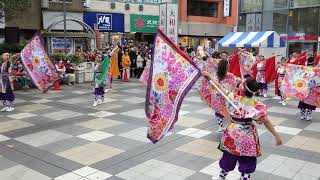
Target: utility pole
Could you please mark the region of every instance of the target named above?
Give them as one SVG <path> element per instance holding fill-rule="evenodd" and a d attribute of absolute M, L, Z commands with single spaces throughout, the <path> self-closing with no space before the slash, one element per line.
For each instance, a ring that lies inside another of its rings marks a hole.
<path fill-rule="evenodd" d="M 66 33 L 67 29 L 66 31 L 66 2 L 67 1 L 63 0 L 63 5 L 64 15 L 63 19 L 64 17 L 64 52 L 66 56 L 67 52 L 67 39 L 66 35 L 67 31 Z"/>

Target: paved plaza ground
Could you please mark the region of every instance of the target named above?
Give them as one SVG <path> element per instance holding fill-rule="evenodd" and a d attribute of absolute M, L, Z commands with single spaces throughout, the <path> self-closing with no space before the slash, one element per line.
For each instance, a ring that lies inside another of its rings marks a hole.
<path fill-rule="evenodd" d="M 212 112 L 202 101 L 196 91 L 192 90 L 184 101 L 180 114 L 178 123 L 170 134 L 157 144 L 153 144 L 146 138 L 147 120 L 144 113 L 145 88 L 134 80 L 128 83 L 115 81 L 113 91 L 106 94 L 106 103 L 97 107 L 92 107 L 92 86 L 88 84 L 69 86 L 64 86 L 62 91 L 50 91 L 46 94 L 42 94 L 36 89 L 16 91 L 17 99 L 14 112 L 1 112 L 0 117 L 0 180 L 97 180 L 159 180 L 208 180 L 219 171 L 218 163 L 221 153 L 217 148 L 220 136 L 217 132 L 217 122 Z M 314 113 L 312 122 L 300 121 L 296 101 L 289 101 L 287 107 L 282 107 L 277 97 L 262 99 L 269 107 L 269 116 L 283 140 L 284 145 L 276 148 L 273 136 L 259 125 L 259 131 L 263 155 L 259 158 L 257 170 L 251 179 L 258 180 L 318 180 L 320 176 L 320 111 Z M 227 176 L 231 180 L 240 178 L 237 170 Z"/>

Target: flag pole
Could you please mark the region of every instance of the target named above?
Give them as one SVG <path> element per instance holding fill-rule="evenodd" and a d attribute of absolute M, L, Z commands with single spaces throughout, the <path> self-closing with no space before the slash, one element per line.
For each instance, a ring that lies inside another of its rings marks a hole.
<path fill-rule="evenodd" d="M 219 87 L 210 80 L 208 78 L 208 80 L 212 86 L 214 86 L 223 96 L 239 113 L 240 111 L 236 105 L 226 96 L 228 95 L 225 95 Z"/>

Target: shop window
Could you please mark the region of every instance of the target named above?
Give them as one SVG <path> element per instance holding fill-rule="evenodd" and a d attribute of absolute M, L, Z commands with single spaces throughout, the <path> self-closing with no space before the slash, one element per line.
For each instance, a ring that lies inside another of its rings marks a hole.
<path fill-rule="evenodd" d="M 130 4 L 125 4 L 125 10 L 130 10 Z"/>
<path fill-rule="evenodd" d="M 64 0 L 49 0 L 49 2 L 58 3 L 63 3 Z M 72 3 L 72 0 L 65 0 L 66 3 Z"/>
<path fill-rule="evenodd" d="M 286 31 L 286 27 L 288 14 L 288 10 L 282 10 L 278 11 L 274 11 L 273 14 L 273 30 L 278 32 L 279 33 L 284 33 L 285 35 Z"/>
<path fill-rule="evenodd" d="M 314 6 L 318 6 L 320 5 L 320 1 L 318 0 L 294 0 L 293 2 L 292 0 L 290 6 L 293 7 L 306 7 L 306 6 L 310 7 Z"/>
<path fill-rule="evenodd" d="M 306 35 L 318 36 L 318 32 L 319 32 L 318 28 L 318 23 L 315 23 L 315 21 L 319 19 L 320 8 L 318 7 L 314 7 L 316 8 L 307 8 L 297 9 L 293 9 L 289 11 L 289 33 L 303 33 Z"/>
<path fill-rule="evenodd" d="M 143 11 L 143 5 L 139 5 L 139 11 Z"/>
<path fill-rule="evenodd" d="M 115 3 L 111 3 L 111 5 L 110 3 L 111 9 L 115 9 L 116 8 L 116 4 Z"/>
<path fill-rule="evenodd" d="M 273 0 L 273 6 L 275 9 L 279 9 L 288 8 L 288 1 L 290 0 Z"/>
<path fill-rule="evenodd" d="M 198 0 L 188 0 L 187 10 L 187 14 L 190 16 L 200 16 L 213 17 L 217 17 L 218 15 L 218 3 L 216 2 L 209 2 Z"/>
<path fill-rule="evenodd" d="M 243 12 L 261 12 L 262 10 L 263 0 L 241 0 L 240 3 L 240 11 Z"/>

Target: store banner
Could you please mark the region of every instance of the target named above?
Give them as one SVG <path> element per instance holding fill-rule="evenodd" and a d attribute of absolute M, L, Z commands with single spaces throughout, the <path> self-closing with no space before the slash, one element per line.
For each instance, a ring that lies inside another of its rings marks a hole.
<path fill-rule="evenodd" d="M 176 4 L 167 4 L 167 13 L 166 17 L 167 21 L 167 30 L 166 32 L 168 37 L 176 44 L 178 43 L 178 5 Z"/>
<path fill-rule="evenodd" d="M 140 15 L 135 14 L 131 14 L 130 17 L 130 32 L 134 32 L 151 33 L 155 33 L 159 24 L 159 16 Z"/>
<path fill-rule="evenodd" d="M 87 24 L 93 29 L 95 28 L 95 24 L 96 24 L 99 31 L 102 32 L 124 32 L 124 16 L 123 14 L 111 13 L 91 12 L 84 12 L 83 17 L 83 21 Z"/>
<path fill-rule="evenodd" d="M 230 7 L 231 3 L 230 5 L 230 0 L 224 0 L 224 17 L 230 17 Z"/>
<path fill-rule="evenodd" d="M 160 4 L 159 21 L 159 27 L 162 32 L 166 33 L 166 23 L 167 19 L 166 21 L 167 15 L 166 17 L 167 13 L 167 5 L 165 2 L 164 4 Z"/>

